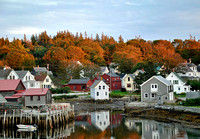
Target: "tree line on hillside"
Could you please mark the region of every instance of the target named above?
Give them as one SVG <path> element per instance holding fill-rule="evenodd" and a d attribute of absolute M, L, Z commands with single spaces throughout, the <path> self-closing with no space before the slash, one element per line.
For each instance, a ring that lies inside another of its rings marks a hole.
<path fill-rule="evenodd" d="M 123 73 L 130 73 L 134 70 L 134 66 L 138 63 L 146 63 L 150 62 L 161 66 L 165 65 L 167 71 L 171 70 L 180 63 L 187 59 L 191 58 L 193 63 L 198 64 L 200 63 L 200 42 L 195 39 L 191 37 L 185 40 L 175 39 L 171 42 L 166 40 L 147 41 L 138 37 L 139 38 L 132 39 L 125 42 L 120 35 L 117 41 L 113 37 L 102 34 L 100 37 L 97 33 L 94 38 L 88 36 L 86 31 L 84 35 L 81 33 L 72 34 L 71 32 L 67 31 L 60 31 L 54 36 L 48 35 L 46 31 L 45 31 L 37 35 L 32 35 L 30 39 L 27 39 L 25 34 L 23 39 L 18 39 L 14 38 L 11 42 L 6 38 L 0 38 L 0 66 L 7 65 L 15 69 L 32 69 L 32 67 L 38 65 L 43 66 L 50 63 L 50 69 L 54 72 L 55 76 L 59 75 L 59 72 L 66 68 L 72 61 L 79 61 L 86 67 L 91 67 L 106 66 L 112 62 L 118 65 L 119 70 Z"/>

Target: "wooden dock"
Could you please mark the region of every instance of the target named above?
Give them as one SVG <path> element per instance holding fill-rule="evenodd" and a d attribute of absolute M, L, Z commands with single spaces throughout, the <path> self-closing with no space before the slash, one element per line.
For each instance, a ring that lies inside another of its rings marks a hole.
<path fill-rule="evenodd" d="M 64 126 L 71 120 L 73 120 L 74 116 L 74 108 L 73 104 L 72 106 L 68 103 L 57 103 L 49 105 L 48 106 L 47 108 L 42 110 L 40 109 L 17 109 L 18 110 L 13 109 L 11 113 L 9 109 L 9 114 L 6 109 L 5 111 L 4 109 L 4 113 L 0 115 L 0 125 L 1 129 L 16 128 L 16 125 L 20 124 L 31 125 L 36 124 L 38 127 L 38 129 L 43 129 L 56 128 L 60 127 L 64 125 Z"/>

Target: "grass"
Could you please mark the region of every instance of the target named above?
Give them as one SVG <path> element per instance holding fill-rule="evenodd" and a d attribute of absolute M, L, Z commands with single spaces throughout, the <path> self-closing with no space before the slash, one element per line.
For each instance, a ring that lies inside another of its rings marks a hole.
<path fill-rule="evenodd" d="M 132 95 L 136 96 L 140 96 L 141 95 L 140 92 L 130 92 L 132 93 L 128 92 L 123 92 L 119 90 L 115 90 L 117 91 L 113 91 L 110 93 L 110 97 L 116 98 L 120 98 L 126 96 L 134 96 Z"/>
<path fill-rule="evenodd" d="M 189 107 L 200 108 L 200 106 L 191 106 Z"/>

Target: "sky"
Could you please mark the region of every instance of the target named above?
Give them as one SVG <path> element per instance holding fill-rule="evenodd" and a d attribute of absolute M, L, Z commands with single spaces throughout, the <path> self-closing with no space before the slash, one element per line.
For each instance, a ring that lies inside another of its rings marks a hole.
<path fill-rule="evenodd" d="M 167 40 L 180 39 L 189 39 L 191 35 L 196 37 L 196 39 L 200 39 L 200 0 L 0 0 L 0 37 L 8 37 L 11 41 L 13 37 L 22 39 L 25 33 L 29 39 L 32 34 L 38 34 L 46 30 L 49 35 L 54 36 L 59 31 L 68 30 L 73 33 L 79 32 L 83 33 L 86 31 L 89 37 L 92 34 L 94 38 L 97 32 L 100 36 L 102 32 L 106 35 L 114 37 L 117 41 L 120 34 L 126 40 L 134 39 L 136 36 L 146 40 L 154 40 L 163 39 Z"/>

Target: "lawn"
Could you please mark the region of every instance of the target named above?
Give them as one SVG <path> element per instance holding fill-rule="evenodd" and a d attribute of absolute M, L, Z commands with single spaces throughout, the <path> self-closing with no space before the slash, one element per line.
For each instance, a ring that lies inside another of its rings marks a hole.
<path fill-rule="evenodd" d="M 131 96 L 132 95 L 139 96 L 142 94 L 139 92 L 130 92 L 132 93 L 128 92 L 122 92 L 119 90 L 115 91 L 112 91 L 112 93 L 110 93 L 111 98 L 113 96 L 122 96 L 120 97 L 127 96 Z"/>

